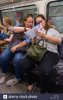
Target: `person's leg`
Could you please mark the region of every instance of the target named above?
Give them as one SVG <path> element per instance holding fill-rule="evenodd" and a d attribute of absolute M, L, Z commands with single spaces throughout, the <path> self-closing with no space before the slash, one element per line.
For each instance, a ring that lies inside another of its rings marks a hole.
<path fill-rule="evenodd" d="M 47 76 L 52 72 L 53 68 L 53 66 L 57 64 L 59 60 L 58 54 L 56 54 L 52 52 L 47 52 L 42 60 L 39 65 L 40 67 L 40 71 L 39 69 L 40 73 L 40 87 L 41 91 L 39 92 L 43 93 L 41 92 L 46 92 L 44 91 L 48 88 L 48 84 L 50 84 L 46 82 L 48 82 Z"/>
<path fill-rule="evenodd" d="M 10 59 L 13 55 L 10 51 L 9 48 L 6 48 L 2 54 L 0 56 L 0 63 L 2 68 L 2 72 L 5 73 L 9 72 L 8 71 L 8 66 Z"/>
<path fill-rule="evenodd" d="M 24 60 L 21 61 L 21 66 L 23 70 L 23 72 L 27 74 L 27 80 L 30 85 L 32 83 L 31 76 L 32 76 L 31 73 L 32 69 L 35 68 L 35 64 L 36 62 L 28 56 L 27 55 L 24 59 Z"/>
<path fill-rule="evenodd" d="M 27 90 L 28 88 L 27 92 L 32 92 L 34 86 L 33 83 L 34 78 L 32 72 L 31 73 L 32 69 L 36 66 L 35 65 L 36 62 L 28 56 L 24 58 L 25 59 L 21 61 L 21 66 L 23 70 L 23 73 L 26 73 L 26 80 L 28 83 L 28 85 Z"/>
<path fill-rule="evenodd" d="M 13 63 L 14 65 L 16 78 L 19 79 L 21 78 L 21 71 L 22 73 L 21 69 L 22 71 L 21 64 L 21 59 L 22 61 L 25 57 L 25 53 L 23 53 L 17 52 L 14 57 L 13 59 Z"/>
<path fill-rule="evenodd" d="M 22 60 L 25 58 L 25 54 L 20 52 L 16 52 L 13 59 L 13 66 L 14 64 L 15 73 L 16 77 L 15 78 L 8 81 L 7 84 L 9 86 L 14 85 L 20 81 L 21 80 L 21 76 L 23 72 L 22 69 L 21 65 L 20 67 L 21 61 Z"/>
<path fill-rule="evenodd" d="M 8 69 L 9 66 L 8 66 L 10 59 L 13 55 L 10 51 L 8 47 L 1 55 L 0 58 L 0 62 L 2 69 L 3 76 L 1 77 L 0 82 L 1 83 L 3 83 L 5 80 L 7 76 L 6 76 L 8 72 L 9 67 Z"/>

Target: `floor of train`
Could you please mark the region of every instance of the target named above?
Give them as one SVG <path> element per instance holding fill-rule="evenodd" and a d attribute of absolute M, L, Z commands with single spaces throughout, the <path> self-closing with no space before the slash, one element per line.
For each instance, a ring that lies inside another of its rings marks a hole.
<path fill-rule="evenodd" d="M 9 78 L 8 78 L 4 84 L 0 84 L 0 93 L 26 93 L 27 89 L 27 83 L 24 81 L 19 83 L 14 86 L 9 87 L 9 86 L 6 85 L 6 82 L 10 79 L 14 78 L 14 75 L 12 73 Z M 0 67 L 0 78 L 2 76 L 2 72 Z M 38 94 L 39 90 L 38 88 L 36 92 L 37 92 Z"/>
<path fill-rule="evenodd" d="M 21 93 L 26 91 L 26 86 L 23 82 L 22 84 L 20 83 L 19 83 L 14 86 L 10 87 L 6 86 L 6 82 L 4 84 L 0 84 L 0 93 Z M 11 73 L 11 75 L 6 81 L 7 81 L 15 76 L 12 75 Z M 0 78 L 2 76 L 1 67 L 0 69 Z"/>
<path fill-rule="evenodd" d="M 14 78 L 14 75 L 12 74 L 10 74 L 10 76 L 6 81 L 4 84 L 0 84 L 0 93 L 26 93 L 27 89 L 27 82 L 23 81 L 22 81 L 14 86 L 9 87 L 9 86 L 6 85 L 6 82 L 10 79 Z M 56 87 L 58 86 L 54 86 L 50 89 L 49 90 L 49 91 L 45 93 L 63 93 L 63 87 L 58 87 L 60 86 Z M 39 88 L 35 88 L 37 89 L 33 92 L 35 93 L 39 93 L 40 89 Z M 2 72 L 0 67 L 0 78 L 2 76 Z"/>

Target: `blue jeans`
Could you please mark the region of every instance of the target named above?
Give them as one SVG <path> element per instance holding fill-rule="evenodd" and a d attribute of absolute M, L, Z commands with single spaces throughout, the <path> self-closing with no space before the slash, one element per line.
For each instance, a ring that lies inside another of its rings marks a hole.
<path fill-rule="evenodd" d="M 9 37 L 5 34 L 4 33 L 0 33 L 0 40 L 4 40 L 5 39 Z"/>
<path fill-rule="evenodd" d="M 20 66 L 21 60 L 25 57 L 25 53 L 18 52 L 14 53 L 11 52 L 9 48 L 6 48 L 4 52 L 1 54 L 0 58 L 0 62 L 2 69 L 2 70 L 3 73 L 7 73 L 9 68 L 9 63 L 11 60 L 12 59 L 13 60 L 13 64 L 15 69 L 16 78 L 19 79 L 21 78 L 20 71 Z"/>

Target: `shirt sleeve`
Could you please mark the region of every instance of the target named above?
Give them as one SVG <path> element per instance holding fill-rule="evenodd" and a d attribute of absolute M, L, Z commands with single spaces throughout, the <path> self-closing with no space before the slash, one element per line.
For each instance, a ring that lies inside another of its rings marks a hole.
<path fill-rule="evenodd" d="M 31 40 L 25 36 L 24 37 L 24 42 L 27 42 L 25 43 L 30 44 L 31 42 Z"/>
<path fill-rule="evenodd" d="M 55 29 L 54 28 L 50 28 L 47 33 L 47 34 L 51 36 L 56 37 L 61 41 L 62 41 L 60 33 Z"/>

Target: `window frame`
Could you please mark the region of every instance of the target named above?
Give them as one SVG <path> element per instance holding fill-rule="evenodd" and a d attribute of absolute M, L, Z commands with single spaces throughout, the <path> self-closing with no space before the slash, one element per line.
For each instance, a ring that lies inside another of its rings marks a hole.
<path fill-rule="evenodd" d="M 13 12 L 11 13 L 15 14 L 10 17 L 15 18 L 15 16 L 16 10 L 17 12 L 21 11 L 22 12 L 26 10 L 30 10 L 34 11 L 35 8 L 37 13 L 38 9 L 36 4 L 28 4 L 30 5 L 16 7 L 15 8 L 11 8 L 2 10 L 2 16 L 6 16 L 6 14 L 4 13 Z M 34 13 L 37 14 L 34 12 L 35 13 L 32 12 L 33 16 L 34 14 Z M 7 16 L 8 16 L 8 15 L 7 14 Z"/>
<path fill-rule="evenodd" d="M 63 0 L 59 0 L 55 1 L 51 1 L 47 4 L 46 9 L 46 16 L 48 22 L 49 14 L 49 6 L 50 4 L 55 2 L 59 2 L 63 1 Z M 63 31 L 59 30 L 62 32 L 59 32 L 63 34 Z M 59 16 L 58 15 L 58 17 L 59 17 Z"/>
<path fill-rule="evenodd" d="M 46 9 L 46 16 L 48 20 L 49 10 L 49 5 L 54 2 L 59 2 L 63 1 L 63 0 L 58 0 L 56 1 L 51 1 L 47 4 Z"/>

